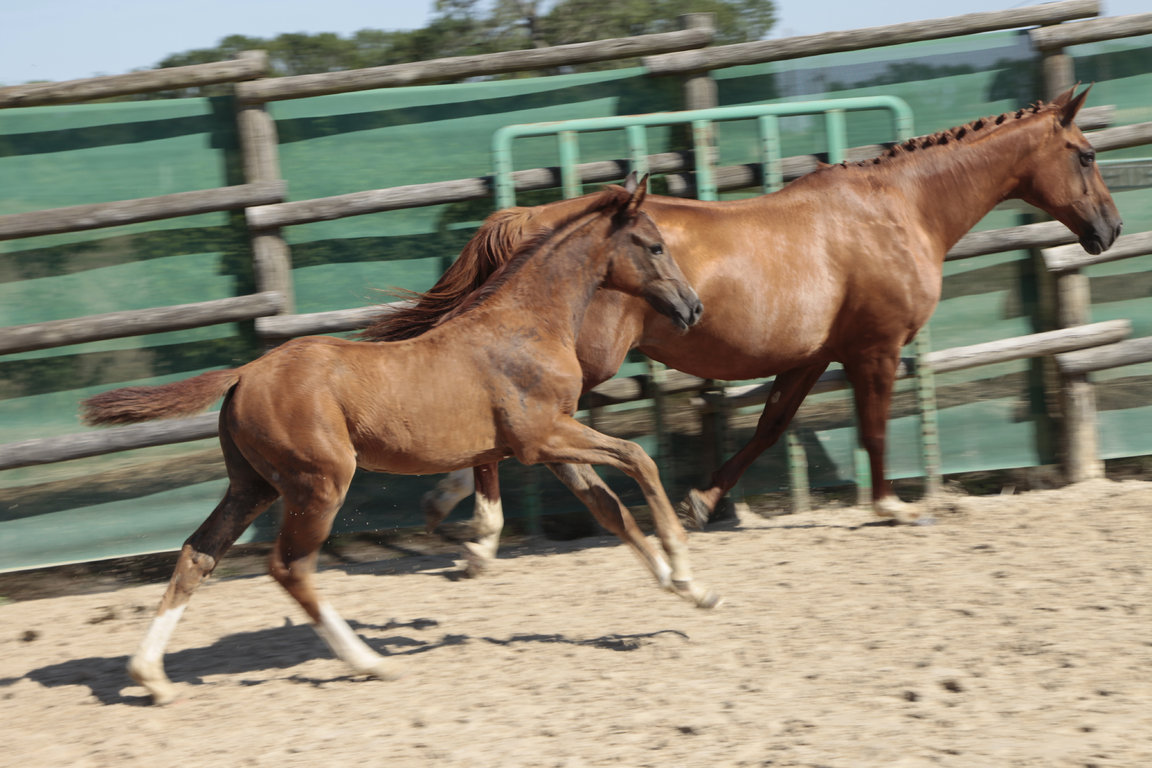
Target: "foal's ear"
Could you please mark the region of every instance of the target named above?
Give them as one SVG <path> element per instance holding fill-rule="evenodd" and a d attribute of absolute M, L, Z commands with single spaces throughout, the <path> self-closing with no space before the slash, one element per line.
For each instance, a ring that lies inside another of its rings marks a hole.
<path fill-rule="evenodd" d="M 1092 86 L 1092 83 L 1079 94 L 1074 97 L 1072 95 L 1075 90 L 1075 86 L 1059 96 L 1055 103 L 1061 107 L 1061 122 L 1064 127 L 1072 125 L 1077 114 L 1081 109 Z"/>
<path fill-rule="evenodd" d="M 637 172 L 634 170 L 629 172 L 624 181 L 623 185 L 625 190 L 630 194 L 634 192 L 638 185 L 638 177 Z"/>
<path fill-rule="evenodd" d="M 640 207 L 646 197 L 649 175 L 645 174 L 638 184 L 634 183 L 631 187 L 631 190 L 627 184 L 625 188 L 630 192 L 630 197 L 625 208 L 625 215 L 630 218 L 634 218 L 639 212 Z M 633 173 L 629 178 L 633 178 L 635 174 Z"/>

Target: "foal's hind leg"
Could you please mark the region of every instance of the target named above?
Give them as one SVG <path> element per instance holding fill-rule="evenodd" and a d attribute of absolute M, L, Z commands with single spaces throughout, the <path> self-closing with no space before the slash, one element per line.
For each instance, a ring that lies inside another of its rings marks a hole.
<path fill-rule="evenodd" d="M 281 530 L 274 544 L 270 561 L 270 572 L 274 579 L 298 602 L 312 620 L 314 629 L 335 655 L 359 673 L 386 679 L 394 679 L 400 675 L 393 662 L 376 653 L 361 640 L 330 604 L 320 599 L 315 589 L 313 580 L 319 549 L 330 533 L 333 521 L 342 503 L 355 469 L 355 461 L 350 455 L 345 461 L 333 460 L 322 467 L 296 472 L 292 478 L 284 483 L 285 514 Z"/>
<path fill-rule="evenodd" d="M 227 550 L 258 515 L 268 508 L 278 495 L 277 491 L 255 474 L 246 463 L 238 467 L 228 464 L 232 479 L 224 497 L 210 516 L 184 544 L 157 613 L 138 649 L 129 661 L 128 670 L 132 678 L 148 690 L 155 704 L 164 704 L 176 699 L 177 690 L 164 672 L 163 655 L 172 633 L 194 591 L 211 573 Z"/>
<path fill-rule="evenodd" d="M 789 370 L 777 375 L 753 436 L 739 451 L 714 472 L 709 488 L 701 490 L 693 489 L 682 504 L 697 527 L 703 528 L 723 497 L 736 484 L 752 462 L 777 441 L 786 429 L 802 402 L 826 368 L 827 362 Z"/>

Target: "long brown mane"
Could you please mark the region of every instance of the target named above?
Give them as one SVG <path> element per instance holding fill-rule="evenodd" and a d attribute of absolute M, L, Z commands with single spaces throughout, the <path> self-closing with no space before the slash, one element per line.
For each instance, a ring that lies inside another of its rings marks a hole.
<path fill-rule="evenodd" d="M 367 341 L 395 341 L 419 336 L 445 320 L 480 302 L 489 291 L 477 292 L 483 286 L 495 286 L 507 276 L 506 272 L 537 248 L 549 235 L 579 217 L 608 206 L 627 193 L 619 186 L 608 186 L 598 195 L 591 198 L 587 207 L 575 212 L 566 220 L 546 230 L 534 223 L 534 209 L 527 207 L 516 207 L 500 210 L 490 215 L 467 244 L 459 256 L 432 288 L 425 292 L 394 290 L 390 292 L 399 299 L 410 301 L 408 305 L 384 309 L 370 324 L 357 334 L 357 338 Z"/>

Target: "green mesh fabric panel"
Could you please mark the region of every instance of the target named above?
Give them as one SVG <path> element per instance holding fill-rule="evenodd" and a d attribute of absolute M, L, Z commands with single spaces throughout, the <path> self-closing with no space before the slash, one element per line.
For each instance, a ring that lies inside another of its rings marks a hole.
<path fill-rule="evenodd" d="M 489 174 L 491 134 L 505 124 L 680 109 L 680 80 L 630 70 L 380 90 L 269 104 L 279 132 L 281 168 L 292 200 Z M 4 110 L 0 118 L 0 214 L 241 184 L 233 102 L 220 98 Z M 0 570 L 176 548 L 217 503 L 226 481 L 214 441 L 201 441 L 0 473 Z M 0 242 L 0 326 L 243 295 L 254 290 L 248 235 L 240 216 L 220 213 L 57 236 Z M 1040 95 L 1037 64 L 1023 33 L 999 33 L 717 71 L 720 106 L 878 94 L 896 95 L 911 104 L 917 133 L 929 133 L 1028 104 Z M 89 394 L 128 384 L 164 382 L 249 361 L 263 348 L 247 323 L 0 356 L 0 443 L 77 432 L 76 403 Z M 324 311 L 388 300 L 379 288 L 426 289 L 452 260 L 493 204 L 483 199 L 288 227 L 298 312 Z M 1055 462 L 1052 421 L 1045 412 L 1040 363 L 1024 361 L 939 376 L 941 443 L 946 473 Z M 936 349 L 1044 330 L 1037 306 L 1038 278 L 1031 255 L 1015 251 L 946 264 L 944 296 L 931 326 Z M 1115 125 L 1152 121 L 1152 38 L 1142 37 L 1073 48 L 1078 80 L 1095 83 L 1088 105 L 1115 104 Z M 1152 366 L 1131 366 L 1095 375 L 1105 457 L 1152 454 Z M 851 483 L 854 433 L 848 392 L 814 396 L 796 422 L 816 486 Z M 336 528 L 342 532 L 420 524 L 417 500 L 438 478 L 363 474 L 357 477 Z M 1150 257 L 1090 267 L 1094 320 L 1130 318 L 1137 337 L 1152 333 L 1148 308 Z M 507 515 L 579 509 L 572 495 L 539 470 L 506 463 L 501 471 Z M 1140 147 L 1100 155 L 1136 184 L 1115 191 L 1128 233 L 1152 230 L 1152 202 L 1137 169 L 1152 149 Z M 901 383 L 894 404 L 888 454 L 893 478 L 919 475 L 918 424 L 908 383 Z M 698 434 L 677 429 L 661 471 L 674 499 L 709 474 Z M 755 464 L 738 491 L 752 494 L 788 487 L 783 447 L 777 445 Z M 785 155 L 825 151 L 820 118 L 787 118 L 781 124 Z M 754 162 L 751 125 L 720 128 L 720 163 Z M 849 115 L 849 146 L 893 139 L 887 116 Z M 559 164 L 555 141 L 533 138 L 515 147 L 517 169 Z M 625 157 L 622 131 L 580 140 L 583 161 Z M 654 452 L 657 445 L 640 403 L 625 435 Z M 649 130 L 650 152 L 685 147 L 682 134 Z M 978 229 L 1020 224 L 1021 210 L 994 211 Z M 611 483 L 630 504 L 640 502 L 634 483 L 607 471 Z M 265 539 L 275 528 L 275 508 L 244 536 Z M 556 198 L 559 192 L 520 194 L 522 204 Z M 748 438 L 747 426 L 732 430 L 733 446 Z M 645 365 L 633 357 L 626 373 L 641 373 Z"/>

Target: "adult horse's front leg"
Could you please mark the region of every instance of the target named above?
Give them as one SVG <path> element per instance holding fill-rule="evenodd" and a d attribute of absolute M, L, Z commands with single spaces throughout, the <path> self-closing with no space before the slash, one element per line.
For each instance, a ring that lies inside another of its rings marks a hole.
<path fill-rule="evenodd" d="M 526 463 L 570 464 L 602 464 L 616 468 L 633 478 L 639 485 L 649 505 L 657 535 L 669 562 L 670 573 L 660 565 L 662 559 L 652 552 L 627 509 L 590 469 L 575 469 L 569 476 L 576 479 L 570 486 L 611 531 L 615 525 L 617 534 L 634 549 L 662 585 L 700 607 L 710 608 L 719 604 L 720 598 L 713 592 L 697 584 L 693 579 L 687 549 L 687 536 L 662 486 L 655 463 L 636 443 L 604 435 L 569 417 L 564 417 L 555 424 L 550 435 L 541 443 L 522 447 L 516 454 Z M 605 504 L 603 500 L 606 491 L 616 501 Z M 620 522 L 614 520 L 618 513 Z"/>
<path fill-rule="evenodd" d="M 692 489 L 680 507 L 689 521 L 701 528 L 708 522 L 720 501 L 736 484 L 752 462 L 776 442 L 785 431 L 802 402 L 827 367 L 827 362 L 804 367 L 794 368 L 777 375 L 753 436 L 736 454 L 725 462 L 713 475 L 709 487 L 702 490 Z"/>
<path fill-rule="evenodd" d="M 852 385 L 857 413 L 859 443 L 868 455 L 872 484 L 872 505 L 876 516 L 892 518 L 901 523 L 926 523 L 922 510 L 897 499 L 885 474 L 886 430 L 897 369 L 899 364 L 899 348 L 892 351 L 870 353 L 845 364 L 845 372 Z"/>

